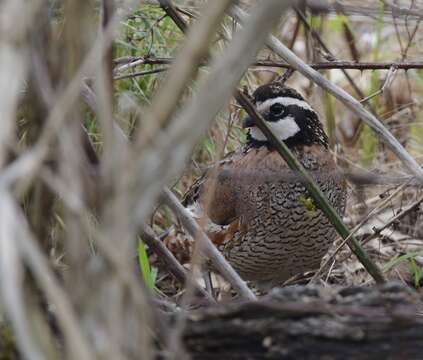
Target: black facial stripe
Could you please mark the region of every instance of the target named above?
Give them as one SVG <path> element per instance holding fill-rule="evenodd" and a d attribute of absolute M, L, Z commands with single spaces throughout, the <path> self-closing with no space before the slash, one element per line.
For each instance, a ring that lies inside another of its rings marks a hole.
<path fill-rule="evenodd" d="M 264 116 L 265 120 L 269 122 L 276 122 L 287 117 L 289 115 L 287 112 L 287 110 L 284 111 L 284 112 L 278 115 L 272 114 L 271 112 L 267 112 Z"/>
<path fill-rule="evenodd" d="M 287 108 L 287 115 L 291 115 L 295 118 L 306 117 L 315 118 L 317 119 L 318 117 L 316 113 L 316 112 L 313 111 L 299 106 L 297 105 L 289 105 L 285 108 Z"/>
<path fill-rule="evenodd" d="M 313 111 L 302 107 L 297 105 L 287 105 L 289 106 L 284 106 L 285 110 L 282 114 L 278 115 L 275 115 L 270 111 L 269 110 L 264 113 L 263 116 L 267 121 L 271 122 L 275 122 L 280 120 L 289 116 L 292 116 L 295 120 L 307 117 L 310 118 L 314 118 L 318 119 L 318 118 L 317 114 Z"/>

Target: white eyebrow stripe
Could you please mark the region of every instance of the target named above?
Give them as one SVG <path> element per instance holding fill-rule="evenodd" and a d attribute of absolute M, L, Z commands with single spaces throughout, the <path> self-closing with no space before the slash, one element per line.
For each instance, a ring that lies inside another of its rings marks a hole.
<path fill-rule="evenodd" d="M 279 97 L 271 99 L 270 99 L 263 102 L 257 104 L 257 110 L 260 111 L 264 111 L 268 109 L 272 105 L 276 103 L 279 103 L 285 106 L 295 105 L 306 110 L 312 111 L 312 112 L 316 113 L 316 111 L 305 101 L 290 97 Z"/>

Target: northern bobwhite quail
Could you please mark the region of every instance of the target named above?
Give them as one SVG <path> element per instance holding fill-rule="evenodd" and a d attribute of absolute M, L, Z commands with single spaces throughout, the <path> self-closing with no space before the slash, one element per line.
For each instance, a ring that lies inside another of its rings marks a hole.
<path fill-rule="evenodd" d="M 318 268 L 323 257 L 334 240 L 337 233 L 321 210 L 315 206 L 303 184 L 265 137 L 250 118 L 246 117 L 243 122 L 243 127 L 248 128 L 247 142 L 244 148 L 229 154 L 215 166 L 207 170 L 188 191 L 183 200 L 183 204 L 189 209 L 195 217 L 201 218 L 205 212 L 209 221 L 206 230 L 212 240 L 230 263 L 244 279 L 266 284 L 280 283 L 294 275 Z M 344 213 L 346 198 L 346 186 L 328 149 L 328 139 L 319 120 L 318 115 L 296 90 L 275 83 L 270 83 L 256 89 L 253 95 L 253 102 L 263 117 L 269 124 L 277 136 L 287 144 L 303 165 L 310 172 L 332 204 L 340 214 Z"/>

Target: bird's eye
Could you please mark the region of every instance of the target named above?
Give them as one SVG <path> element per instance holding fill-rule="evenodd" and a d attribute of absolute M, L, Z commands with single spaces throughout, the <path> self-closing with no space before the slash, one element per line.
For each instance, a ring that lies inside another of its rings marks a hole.
<path fill-rule="evenodd" d="M 270 113 L 273 115 L 278 116 L 282 115 L 285 109 L 283 105 L 279 103 L 274 103 L 276 104 L 271 105 L 270 109 Z"/>

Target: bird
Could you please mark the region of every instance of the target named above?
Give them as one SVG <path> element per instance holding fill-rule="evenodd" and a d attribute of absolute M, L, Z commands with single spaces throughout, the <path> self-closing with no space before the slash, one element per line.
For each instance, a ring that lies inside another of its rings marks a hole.
<path fill-rule="evenodd" d="M 246 115 L 241 124 L 247 130 L 246 143 L 239 149 L 228 154 L 216 164 L 207 169 L 194 183 L 183 196 L 182 203 L 201 224 L 212 241 L 243 279 L 267 287 L 282 283 L 293 276 L 318 269 L 323 258 L 336 237 L 336 231 L 321 209 L 313 200 L 301 179 L 287 164 L 250 117 Z M 251 98 L 257 110 L 279 139 L 284 142 L 317 182 L 323 192 L 340 215 L 344 214 L 347 196 L 346 183 L 329 149 L 328 138 L 319 119 L 318 114 L 299 92 L 278 82 L 272 82 L 256 88 Z M 169 233 L 164 243 L 171 244 L 173 235 Z"/>

